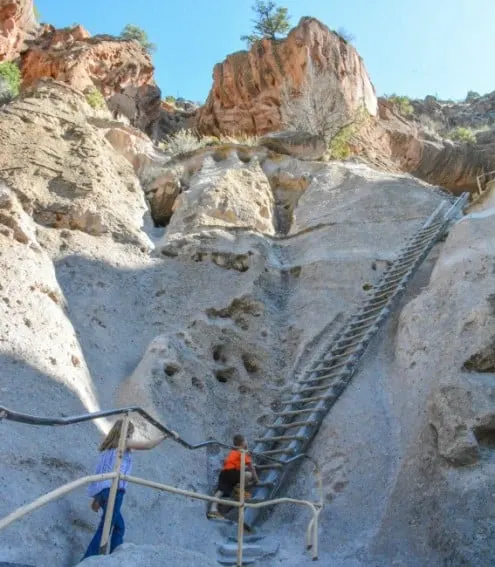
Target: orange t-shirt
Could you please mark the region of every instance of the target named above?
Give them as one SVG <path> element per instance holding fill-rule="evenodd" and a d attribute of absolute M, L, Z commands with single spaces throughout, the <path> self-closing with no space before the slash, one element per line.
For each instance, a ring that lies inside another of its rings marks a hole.
<path fill-rule="evenodd" d="M 238 450 L 232 450 L 228 455 L 224 462 L 223 470 L 232 470 L 232 469 L 240 471 L 241 465 L 241 452 Z M 246 454 L 245 459 L 246 465 L 250 465 L 252 461 L 250 455 Z"/>

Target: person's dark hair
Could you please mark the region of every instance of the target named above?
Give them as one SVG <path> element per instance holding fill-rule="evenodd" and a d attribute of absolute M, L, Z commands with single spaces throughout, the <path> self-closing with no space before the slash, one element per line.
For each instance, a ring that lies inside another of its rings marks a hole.
<path fill-rule="evenodd" d="M 243 444 L 245 440 L 244 436 L 240 434 L 236 434 L 233 439 L 233 444 L 235 447 L 239 447 Z"/>

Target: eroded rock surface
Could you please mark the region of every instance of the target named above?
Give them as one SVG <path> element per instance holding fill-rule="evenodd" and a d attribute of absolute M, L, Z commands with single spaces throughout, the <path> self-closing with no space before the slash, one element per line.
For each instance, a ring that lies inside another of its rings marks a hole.
<path fill-rule="evenodd" d="M 33 37 L 38 26 L 34 13 L 32 0 L 0 0 L 0 62 L 15 59 L 24 48 L 26 40 Z"/>
<path fill-rule="evenodd" d="M 323 24 L 314 18 L 302 18 L 298 25 L 291 31 L 286 39 L 273 41 L 263 40 L 255 43 L 248 52 L 243 51 L 228 56 L 226 60 L 215 67 L 213 73 L 213 87 L 204 106 L 199 110 L 197 124 L 199 130 L 206 134 L 261 134 L 281 129 L 280 102 L 282 85 L 288 80 L 296 87 L 304 80 L 308 55 L 322 68 L 334 72 L 344 95 L 345 103 L 351 111 L 364 106 L 371 115 L 375 115 L 377 111 L 376 95 L 363 62 L 354 48 Z"/>

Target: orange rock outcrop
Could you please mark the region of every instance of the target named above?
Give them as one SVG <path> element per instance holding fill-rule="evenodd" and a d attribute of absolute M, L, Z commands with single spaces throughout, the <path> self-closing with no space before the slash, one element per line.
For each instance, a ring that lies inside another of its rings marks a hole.
<path fill-rule="evenodd" d="M 205 104 L 198 113 L 196 125 L 199 131 L 205 134 L 262 134 L 281 129 L 280 103 L 282 86 L 288 81 L 297 89 L 304 79 L 309 54 L 319 68 L 333 70 L 337 77 L 349 110 L 354 110 L 363 105 L 372 116 L 377 114 L 377 101 L 374 89 L 363 62 L 354 47 L 315 18 L 303 18 L 284 40 L 263 40 L 255 43 L 248 52 L 244 51 L 229 55 L 225 61 L 216 65 L 213 74 L 213 86 Z"/>
<path fill-rule="evenodd" d="M 71 28 L 57 29 L 47 25 L 44 32 L 22 55 L 21 66 L 24 88 L 35 84 L 39 78 L 48 77 L 67 83 L 81 91 L 96 86 L 106 98 L 128 86 L 139 87 L 153 82 L 153 66 L 150 57 L 138 42 L 120 40 L 110 36 L 92 36 L 80 25 Z"/>
<path fill-rule="evenodd" d="M 0 0 L 0 62 L 15 59 L 23 49 L 25 44 L 26 39 L 32 36 L 38 26 L 35 18 L 32 0 Z"/>

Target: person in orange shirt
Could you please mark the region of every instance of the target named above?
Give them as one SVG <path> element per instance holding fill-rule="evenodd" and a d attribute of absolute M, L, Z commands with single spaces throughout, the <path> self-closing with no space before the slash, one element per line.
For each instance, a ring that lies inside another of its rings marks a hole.
<path fill-rule="evenodd" d="M 247 450 L 248 446 L 244 437 L 240 434 L 236 434 L 233 439 L 233 444 L 236 449 L 231 450 L 225 459 L 223 468 L 219 475 L 218 486 L 214 496 L 218 499 L 223 496 L 230 497 L 234 489 L 240 482 L 241 456 L 241 449 Z M 250 455 L 246 454 L 245 459 L 246 467 L 245 478 L 246 486 L 258 483 L 259 479 L 256 471 L 253 465 Z M 208 519 L 220 518 L 224 517 L 218 511 L 218 504 L 213 502 L 207 515 Z"/>

